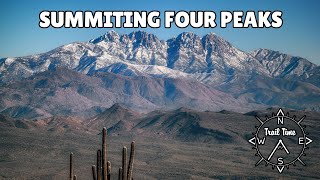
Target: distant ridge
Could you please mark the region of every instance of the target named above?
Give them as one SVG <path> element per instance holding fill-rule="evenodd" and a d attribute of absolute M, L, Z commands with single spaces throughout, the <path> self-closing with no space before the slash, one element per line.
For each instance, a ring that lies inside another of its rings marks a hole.
<path fill-rule="evenodd" d="M 246 112 L 267 107 L 285 107 L 300 110 L 320 111 L 320 68 L 306 59 L 267 49 L 259 49 L 252 52 L 246 52 L 234 47 L 231 43 L 214 33 L 210 33 L 202 37 L 190 32 L 185 32 L 165 41 L 158 39 L 155 35 L 142 31 L 137 31 L 127 34 L 119 34 L 114 31 L 110 31 L 103 35 L 87 42 L 77 42 L 61 46 L 46 53 L 23 57 L 0 59 L 0 112 L 14 118 L 27 118 L 32 119 L 56 116 L 74 116 L 85 118 L 94 116 L 107 109 L 117 102 L 128 108 L 146 113 L 157 109 L 162 110 L 172 110 L 181 107 L 198 110 Z"/>

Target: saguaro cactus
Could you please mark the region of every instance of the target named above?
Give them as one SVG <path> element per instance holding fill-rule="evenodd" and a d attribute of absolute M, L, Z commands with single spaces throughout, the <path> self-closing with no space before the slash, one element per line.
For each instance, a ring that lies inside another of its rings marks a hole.
<path fill-rule="evenodd" d="M 99 149 L 97 152 L 97 162 L 96 166 L 92 165 L 92 172 L 93 180 L 111 180 L 111 162 L 107 160 L 107 129 L 104 127 L 102 131 L 102 150 Z M 130 154 L 129 165 L 128 162 L 127 151 L 127 147 L 123 146 L 122 157 L 122 167 L 119 168 L 119 174 L 118 179 L 121 180 L 133 180 L 132 175 L 133 177 L 133 168 L 135 152 L 135 143 L 134 140 L 131 144 L 131 149 Z"/>
<path fill-rule="evenodd" d="M 102 178 L 103 180 L 107 180 L 110 178 L 107 178 L 107 130 L 105 126 L 102 131 Z"/>
<path fill-rule="evenodd" d="M 123 172 L 122 171 L 122 167 L 120 167 L 119 170 L 118 180 L 122 180 Z"/>
<path fill-rule="evenodd" d="M 109 161 L 107 161 L 107 179 L 110 180 L 111 178 L 111 162 Z"/>
<path fill-rule="evenodd" d="M 69 169 L 70 167 L 69 172 L 69 179 L 72 180 L 73 180 L 73 154 L 71 151 L 70 156 L 70 165 Z"/>
<path fill-rule="evenodd" d="M 97 180 L 102 180 L 102 166 L 101 168 L 102 162 L 102 156 L 101 158 L 102 154 L 100 148 L 97 152 L 97 170 L 96 168 L 97 172 Z"/>
<path fill-rule="evenodd" d="M 129 162 L 128 173 L 127 178 L 128 180 L 132 180 L 133 179 L 132 176 L 133 171 L 133 167 L 135 152 L 135 141 L 132 141 L 131 146 L 130 157 Z"/>
<path fill-rule="evenodd" d="M 97 175 L 96 172 L 97 174 L 96 168 L 95 164 L 94 166 L 93 164 L 92 169 L 93 180 L 97 180 Z"/>
<path fill-rule="evenodd" d="M 124 145 L 123 149 L 122 160 L 122 180 L 127 180 L 127 149 Z"/>

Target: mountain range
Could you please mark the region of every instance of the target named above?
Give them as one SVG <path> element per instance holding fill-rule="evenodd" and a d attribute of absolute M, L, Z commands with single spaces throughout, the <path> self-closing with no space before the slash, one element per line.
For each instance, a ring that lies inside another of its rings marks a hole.
<path fill-rule="evenodd" d="M 230 110 L 240 112 L 245 112 L 255 109 L 259 109 L 271 106 L 279 106 L 295 109 L 320 110 L 320 67 L 303 58 L 293 56 L 276 51 L 265 49 L 259 49 L 252 52 L 245 52 L 235 47 L 228 41 L 213 33 L 201 37 L 193 33 L 185 32 L 166 41 L 158 39 L 155 35 L 140 31 L 120 35 L 113 31 L 109 31 L 104 35 L 86 42 L 76 42 L 62 46 L 45 53 L 23 57 L 0 59 L 0 112 L 13 118 L 25 118 L 29 119 L 44 118 L 58 115 L 86 117 L 94 117 L 116 103 L 120 103 L 129 108 L 144 113 L 156 110 L 171 110 L 183 107 L 204 111 L 208 110 L 213 111 Z"/>

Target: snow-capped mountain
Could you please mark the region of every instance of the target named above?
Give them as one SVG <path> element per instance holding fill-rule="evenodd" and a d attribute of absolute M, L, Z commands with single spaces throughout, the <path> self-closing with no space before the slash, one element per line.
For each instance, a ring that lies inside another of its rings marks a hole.
<path fill-rule="evenodd" d="M 115 31 L 110 31 L 104 35 L 92 40 L 88 42 L 77 42 L 62 46 L 46 53 L 30 56 L 18 58 L 5 58 L 0 60 L 0 70 L 3 82 L 9 81 L 15 79 L 28 77 L 36 73 L 42 72 L 58 66 L 65 67 L 86 74 L 91 74 L 95 72 L 109 72 L 120 73 L 124 75 L 155 75 L 158 77 L 162 75 L 174 77 L 192 77 L 207 83 L 217 84 L 227 82 L 243 76 L 260 75 L 272 77 L 294 77 L 307 76 L 317 66 L 302 58 L 296 57 L 265 49 L 260 49 L 251 53 L 247 53 L 234 47 L 227 41 L 213 33 L 200 37 L 195 34 L 189 32 L 185 32 L 174 38 L 164 41 L 158 39 L 155 35 L 140 31 L 135 31 L 129 34 L 118 35 Z"/>
<path fill-rule="evenodd" d="M 261 62 L 268 72 L 272 77 L 288 78 L 297 77 L 304 77 L 308 78 L 308 75 L 309 77 L 311 71 L 315 69 L 317 66 L 309 61 L 305 59 L 300 57 L 296 57 L 286 54 L 281 53 L 277 51 L 265 49 L 260 49 L 256 50 L 251 53 L 257 60 Z"/>
<path fill-rule="evenodd" d="M 70 70 L 83 76 L 88 75 L 87 81 L 97 81 L 112 76 L 107 74 L 118 74 L 112 78 L 126 77 L 135 78 L 144 77 L 147 83 L 133 86 L 135 80 L 129 79 L 119 82 L 111 80 L 118 85 L 110 92 L 110 86 L 106 84 L 97 87 L 93 85 L 81 87 L 84 92 L 100 92 L 107 95 L 109 100 L 100 97 L 88 100 L 88 94 L 84 96 L 77 90 L 70 92 L 64 88 L 64 84 L 72 83 L 73 79 L 68 79 L 53 87 L 63 87 L 50 93 L 56 94 L 63 93 L 71 93 L 72 102 L 71 109 L 66 108 L 60 111 L 84 112 L 94 107 L 105 108 L 114 103 L 123 103 L 137 109 L 159 109 L 168 107 L 172 108 L 184 105 L 190 108 L 196 106 L 204 110 L 218 110 L 222 108 L 240 111 L 248 108 L 268 106 L 282 106 L 299 109 L 305 109 L 320 110 L 320 85 L 319 81 L 320 73 L 319 67 L 305 59 L 266 49 L 259 49 L 250 53 L 240 50 L 224 39 L 213 33 L 201 37 L 193 33 L 187 32 L 182 33 L 177 36 L 166 41 L 160 40 L 154 35 L 141 31 L 135 31 L 129 34 L 119 34 L 114 31 L 109 31 L 104 35 L 86 42 L 76 42 L 59 47 L 43 54 L 14 58 L 6 58 L 0 59 L 0 81 L 1 87 L 0 92 L 2 105 L 0 111 L 4 111 L 9 108 L 20 107 L 26 105 L 37 109 L 37 113 L 41 111 L 41 106 L 47 107 L 44 111 L 48 114 L 57 114 L 48 111 L 53 106 L 36 103 L 32 97 L 33 91 L 41 91 L 42 96 L 36 99 L 49 99 L 49 96 L 36 86 L 21 90 L 21 94 L 13 92 L 18 89 L 12 89 L 12 84 L 21 82 L 26 78 L 32 81 L 37 79 L 39 73 L 61 69 Z M 11 102 L 17 102 L 15 94 L 23 97 L 25 92 L 29 99 L 17 104 Z M 169 86 L 165 84 L 166 79 L 180 79 Z M 63 95 L 56 100 L 45 102 L 60 105 Z M 208 98 L 205 94 L 197 96 L 198 91 L 210 93 L 214 98 Z M 184 87 L 193 85 L 189 82 L 194 82 L 193 90 L 183 91 Z M 76 106 L 87 102 L 85 110 Z M 226 104 L 221 103 L 221 97 L 226 98 Z M 128 95 L 127 100 L 123 99 L 123 93 Z M 165 94 L 175 92 L 170 97 Z M 36 104 L 30 105 L 30 101 Z M 78 82 L 76 87 L 82 83 Z M 144 89 L 149 87 L 149 91 Z M 23 88 L 24 86 L 16 85 Z"/>
<path fill-rule="evenodd" d="M 136 31 L 129 34 L 119 35 L 114 31 L 110 31 L 102 36 L 96 39 L 91 40 L 90 42 L 100 47 L 102 47 L 107 54 L 115 57 L 119 57 L 120 59 L 125 60 L 131 63 L 139 64 L 152 65 L 157 65 L 166 66 L 167 51 L 167 46 L 166 42 L 159 40 L 155 35 L 140 31 Z"/>

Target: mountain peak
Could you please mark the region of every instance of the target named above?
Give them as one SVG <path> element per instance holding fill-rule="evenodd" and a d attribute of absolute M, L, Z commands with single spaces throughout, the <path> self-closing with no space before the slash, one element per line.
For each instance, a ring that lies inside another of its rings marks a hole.
<path fill-rule="evenodd" d="M 134 47 L 145 46 L 143 47 L 150 48 L 155 48 L 159 47 L 161 43 L 159 39 L 154 34 L 150 34 L 144 31 L 140 31 L 134 31 L 128 35 L 132 42 Z"/>
<path fill-rule="evenodd" d="M 109 31 L 104 35 L 110 38 L 113 37 L 118 37 L 119 39 L 119 34 L 113 30 L 111 30 Z"/>
<path fill-rule="evenodd" d="M 188 41 L 196 39 L 200 39 L 200 37 L 194 33 L 192 32 L 184 32 L 180 34 L 179 34 L 176 39 L 182 41 Z"/>
<path fill-rule="evenodd" d="M 189 48 L 201 48 L 201 38 L 197 35 L 195 33 L 189 32 L 184 32 L 180 34 L 175 38 L 174 38 L 167 40 L 167 42 L 169 45 L 170 46 L 180 47 Z"/>
<path fill-rule="evenodd" d="M 261 56 L 265 55 L 264 56 L 271 53 L 274 54 L 284 54 L 282 53 L 281 53 L 278 51 L 273 50 L 264 48 L 261 48 L 254 50 L 251 54 L 254 56 L 260 55 Z"/>
<path fill-rule="evenodd" d="M 300 57 L 295 57 L 291 55 L 278 51 L 264 48 L 259 48 L 259 49 L 252 51 L 251 54 L 258 59 L 262 59 L 270 61 L 279 60 L 281 61 L 285 59 L 289 59 L 288 60 L 292 58 L 303 59 Z"/>
<path fill-rule="evenodd" d="M 133 111 L 127 107 L 123 104 L 119 103 L 116 103 L 114 104 L 109 108 L 107 109 L 103 112 L 102 111 L 102 115 L 105 114 L 123 114 L 121 115 L 126 114 L 130 114 L 132 115 L 137 113 Z"/>
<path fill-rule="evenodd" d="M 209 32 L 211 33 L 205 35 L 202 39 L 203 45 L 205 48 L 209 46 L 207 45 L 213 46 L 211 45 L 217 46 L 221 46 L 221 45 L 225 47 L 230 47 L 232 46 L 231 43 L 230 43 L 216 34 L 212 32 Z"/>
<path fill-rule="evenodd" d="M 111 34 L 118 35 L 118 33 L 116 31 L 112 30 L 109 31 L 105 34 Z"/>
<path fill-rule="evenodd" d="M 131 119 L 133 119 L 139 116 L 139 113 L 125 107 L 123 106 L 125 105 L 118 103 L 116 103 L 101 113 L 92 118 L 88 120 L 88 126 L 94 127 L 98 129 L 101 127 L 105 127 L 109 128 L 113 126 L 122 121 L 127 121 Z"/>
<path fill-rule="evenodd" d="M 206 35 L 212 35 L 219 36 L 217 34 L 213 32 L 210 32 Z"/>
<path fill-rule="evenodd" d="M 139 31 L 134 31 L 129 34 L 128 35 L 130 39 L 143 40 L 149 40 L 158 41 L 158 39 L 156 35 L 149 33 L 145 31 L 137 30 Z"/>
<path fill-rule="evenodd" d="M 136 31 L 132 31 L 132 32 L 128 34 L 129 36 L 142 35 L 146 35 L 146 36 L 150 34 L 145 31 L 139 30 Z"/>
<path fill-rule="evenodd" d="M 277 51 L 273 50 L 260 48 L 252 52 L 251 55 L 254 57 L 263 64 L 273 77 L 284 77 L 293 76 L 291 77 L 301 76 L 308 77 L 310 71 L 311 73 L 312 69 L 316 68 L 317 66 L 311 62 L 303 58 L 296 56 L 294 56 Z"/>
<path fill-rule="evenodd" d="M 107 109 L 111 111 L 125 110 L 127 108 L 123 107 L 125 106 L 119 103 L 117 103 L 113 104 L 110 108 Z"/>
<path fill-rule="evenodd" d="M 118 42 L 120 38 L 119 34 L 114 31 L 115 30 L 111 30 L 109 31 L 103 35 L 95 39 L 90 40 L 89 42 L 92 43 L 96 44 L 103 41 L 116 42 Z"/>

